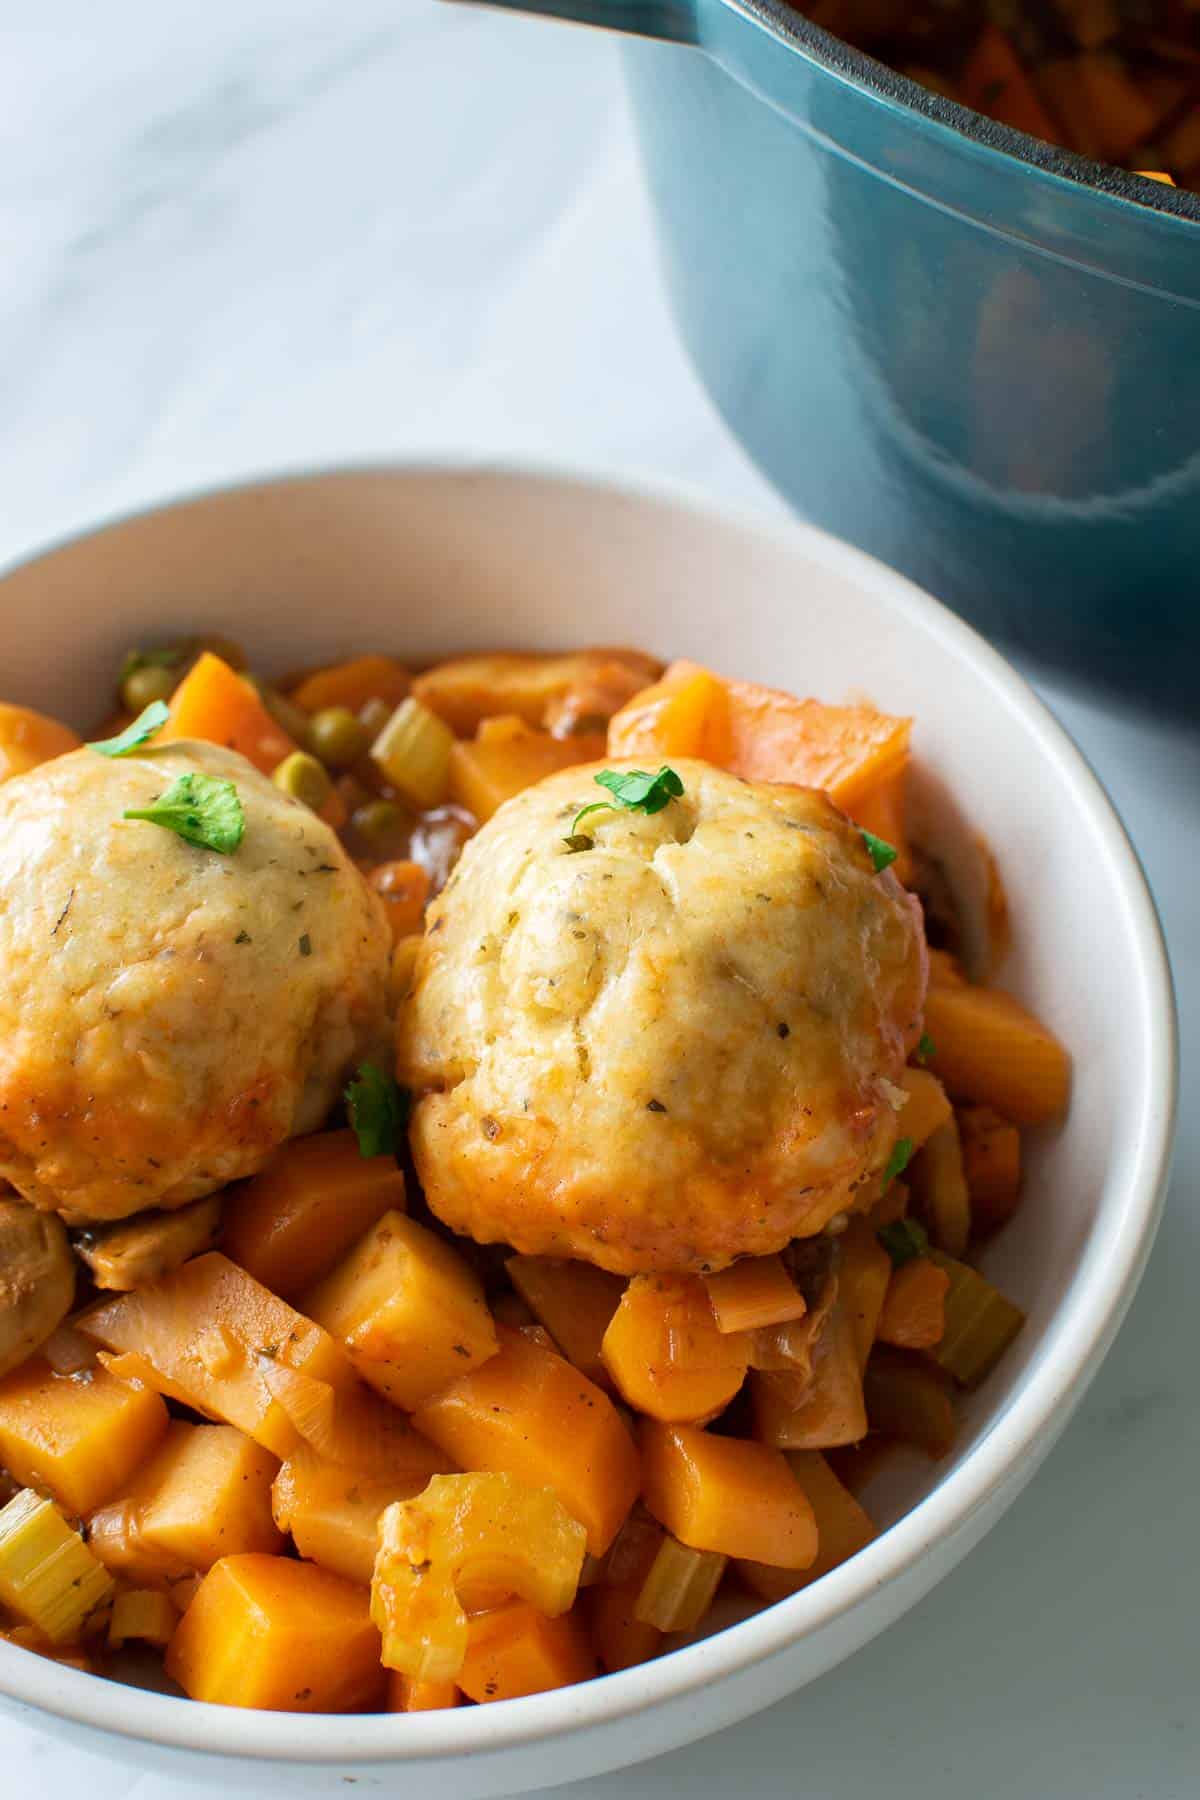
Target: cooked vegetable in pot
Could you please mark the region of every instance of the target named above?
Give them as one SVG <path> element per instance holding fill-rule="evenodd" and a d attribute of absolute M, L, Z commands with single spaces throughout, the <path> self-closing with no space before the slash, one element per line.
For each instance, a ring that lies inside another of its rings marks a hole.
<path fill-rule="evenodd" d="M 0 1632 L 14 1644 L 100 1674 L 118 1673 L 124 1645 L 155 1651 L 184 1695 L 225 1704 L 299 1711 L 428 1710 L 514 1698 L 646 1662 L 707 1626 L 722 1590 L 768 1605 L 819 1579 L 875 1536 L 861 1473 L 890 1445 L 941 1458 L 955 1441 L 956 1393 L 984 1381 L 1022 1326 L 1022 1312 L 972 1265 L 975 1247 L 1018 1207 L 1023 1129 L 1062 1115 L 1071 1074 L 1063 1046 L 1014 998 L 974 983 L 946 948 L 929 952 L 905 810 L 912 723 L 864 704 L 833 706 L 623 650 L 462 657 L 413 675 L 391 655 L 363 655 L 274 686 L 242 672 L 217 643 L 132 651 L 118 677 L 119 712 L 83 747 L 72 730 L 16 706 L 0 707 L 0 1176 Z"/>
<path fill-rule="evenodd" d="M 1186 0 L 978 0 L 815 0 L 799 7 L 819 24 L 929 88 L 1016 129 L 1100 161 L 1118 164 L 1156 179 L 1200 190 L 1200 16 Z"/>

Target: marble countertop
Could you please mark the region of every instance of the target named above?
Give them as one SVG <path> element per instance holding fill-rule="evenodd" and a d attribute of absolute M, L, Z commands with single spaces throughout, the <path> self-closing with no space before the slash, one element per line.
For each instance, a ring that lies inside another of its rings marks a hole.
<path fill-rule="evenodd" d="M 598 34 L 414 0 L 276 0 L 169 7 L 143 0 L 45 0 L 37 9 L 6 8 L 0 76 L 0 564 L 113 512 L 248 474 L 383 457 L 550 461 L 626 477 L 662 473 L 771 514 L 781 503 L 725 433 L 685 361 L 666 314 L 611 46 Z M 747 1724 L 644 1767 L 573 1787 L 580 1800 L 656 1800 L 680 1792 L 715 1800 L 739 1791 L 771 1800 L 856 1800 L 882 1786 L 892 1799 L 1191 1800 L 1200 1767 L 1200 1713 L 1195 1704 L 1200 1413 L 1194 1372 L 1200 1121 L 1188 1102 L 1200 1035 L 1200 741 L 1043 688 L 1111 789 L 1144 858 L 1167 927 L 1182 1007 L 1185 1094 L 1174 1183 L 1160 1245 L 1119 1341 L 1060 1447 L 997 1531 L 914 1612 L 844 1667 Z M 34 1716 L 0 1725 L 5 1791 L 29 1800 L 165 1800 L 173 1784 L 67 1748 Z"/>

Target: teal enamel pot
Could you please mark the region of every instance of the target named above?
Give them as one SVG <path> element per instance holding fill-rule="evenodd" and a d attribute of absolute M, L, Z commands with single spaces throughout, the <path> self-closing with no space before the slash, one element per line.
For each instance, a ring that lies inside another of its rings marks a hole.
<path fill-rule="evenodd" d="M 777 0 L 627 0 L 526 0 L 523 7 L 627 30 L 625 71 L 673 309 L 684 341 L 716 404 L 745 447 L 800 512 L 899 568 L 1017 651 L 1153 704 L 1191 711 L 1200 617 L 1200 198 L 1064 153 L 943 100 L 844 45 Z"/>

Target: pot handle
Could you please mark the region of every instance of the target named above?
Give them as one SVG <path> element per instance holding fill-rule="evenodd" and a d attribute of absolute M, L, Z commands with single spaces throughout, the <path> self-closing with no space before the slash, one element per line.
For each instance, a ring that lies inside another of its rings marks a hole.
<path fill-rule="evenodd" d="M 484 4 L 515 11 L 596 26 L 640 36 L 693 45 L 698 42 L 696 0 L 481 0 Z"/>

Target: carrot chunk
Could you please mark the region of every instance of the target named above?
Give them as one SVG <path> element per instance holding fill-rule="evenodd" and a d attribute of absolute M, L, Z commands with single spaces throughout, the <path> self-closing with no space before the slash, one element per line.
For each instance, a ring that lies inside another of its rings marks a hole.
<path fill-rule="evenodd" d="M 410 692 L 411 680 L 407 670 L 394 658 L 380 654 L 369 654 L 321 669 L 302 679 L 289 693 L 290 700 L 308 714 L 334 707 L 344 707 L 356 713 L 372 699 L 382 700 L 394 709 Z"/>
<path fill-rule="evenodd" d="M 399 1671 L 389 1671 L 386 1711 L 395 1712 L 413 1712 L 439 1710 L 459 1706 L 463 1697 L 454 1681 L 417 1681 Z"/>
<path fill-rule="evenodd" d="M 275 1458 L 234 1427 L 173 1420 L 157 1452 L 137 1475 L 125 1496 L 92 1512 L 87 1527 L 93 1552 L 110 1568 L 147 1587 L 172 1586 L 190 1574 L 207 1572 L 222 1556 L 237 1553 L 278 1553 L 283 1543 L 271 1513 L 271 1484 L 278 1466 Z"/>
<path fill-rule="evenodd" d="M 271 1292 L 291 1300 L 329 1270 L 386 1212 L 404 1210 L 405 1176 L 391 1156 L 364 1158 L 354 1133 L 346 1129 L 299 1136 L 283 1146 L 265 1170 L 238 1185 L 227 1211 L 221 1249 Z"/>
<path fill-rule="evenodd" d="M 812 1563 L 804 1570 L 785 1570 L 760 1562 L 740 1560 L 736 1569 L 762 1599 L 775 1602 L 812 1583 L 861 1549 L 877 1535 L 876 1528 L 862 1506 L 836 1475 L 823 1455 L 816 1451 L 787 1452 L 788 1464 L 811 1504 L 818 1532 L 818 1554 Z"/>
<path fill-rule="evenodd" d="M 817 1530 L 810 1504 L 782 1454 L 759 1443 L 713 1435 L 697 1427 L 646 1422 L 643 1428 L 643 1495 L 649 1511 L 682 1543 L 694 1549 L 765 1562 L 777 1567 L 806 1568 L 817 1554 Z"/>
<path fill-rule="evenodd" d="M 554 1339 L 563 1356 L 590 1379 L 607 1388 L 610 1380 L 601 1355 L 602 1340 L 621 1299 L 624 1283 L 619 1276 L 578 1261 L 531 1255 L 515 1255 L 507 1260 L 505 1268 L 518 1294 Z"/>
<path fill-rule="evenodd" d="M 745 1259 L 718 1273 L 703 1279 L 719 1332 L 726 1334 L 786 1323 L 803 1316 L 807 1304 L 777 1255 Z"/>
<path fill-rule="evenodd" d="M 501 1329 L 499 1353 L 440 1392 L 414 1413 L 414 1425 L 463 1468 L 502 1470 L 532 1485 L 552 1487 L 570 1514 L 584 1525 L 590 1552 L 604 1554 L 637 1497 L 640 1461 L 630 1435 L 608 1396 L 562 1358 L 512 1331 Z"/>
<path fill-rule="evenodd" d="M 602 1342 L 603 1360 L 619 1392 L 632 1408 L 655 1419 L 684 1422 L 703 1422 L 716 1416 L 737 1393 L 745 1377 L 751 1345 L 744 1333 L 723 1333 L 719 1328 L 702 1279 L 688 1275 L 634 1276 L 629 1282 Z"/>
<path fill-rule="evenodd" d="M 1005 1223 L 1015 1213 L 1020 1197 L 1021 1169 L 1020 1137 L 1017 1127 L 986 1105 L 959 1108 L 958 1119 L 962 1148 L 963 1169 L 969 1194 L 973 1227 L 978 1231 L 992 1231 Z"/>
<path fill-rule="evenodd" d="M 478 1277 L 465 1258 L 439 1235 L 399 1212 L 385 1214 L 340 1264 L 305 1297 L 305 1312 L 346 1346 L 360 1375 L 395 1405 L 412 1410 L 474 1366 L 493 1356 L 498 1348 L 495 1327 Z"/>
<path fill-rule="evenodd" d="M 275 720 L 251 684 L 214 653 L 205 650 L 179 685 L 170 701 L 170 716 L 155 740 L 157 744 L 186 739 L 202 739 L 237 751 L 267 775 L 299 747 Z M 343 802 L 334 790 L 319 815 L 335 828 L 345 822 L 346 812 Z"/>
<path fill-rule="evenodd" d="M 233 1706 L 310 1713 L 355 1711 L 379 1702 L 386 1687 L 378 1632 L 370 1620 L 368 1593 L 311 1564 L 277 1556 L 243 1555 L 222 1558 L 205 1578 L 178 1627 L 167 1653 L 166 1671 L 192 1699 Z"/>
<path fill-rule="evenodd" d="M 572 1613 L 551 1619 L 524 1602 L 517 1602 L 477 1616 L 469 1622 L 467 1654 L 457 1682 L 465 1695 L 479 1703 L 513 1699 L 590 1680 L 596 1673 L 595 1661 L 580 1623 Z"/>
<path fill-rule="evenodd" d="M 96 1369 L 83 1381 L 54 1373 L 42 1359 L 34 1357 L 0 1381 L 0 1464 L 21 1484 L 49 1493 L 68 1513 L 83 1515 L 115 1496 L 166 1433 L 169 1417 L 159 1393 L 118 1379 L 106 1370 Z"/>
<path fill-rule="evenodd" d="M 926 997 L 925 1024 L 934 1045 L 929 1067 L 943 1081 L 952 1098 L 988 1104 L 1017 1124 L 1033 1125 L 1059 1117 L 1066 1109 L 1070 1083 L 1070 1058 L 1058 1039 L 1012 996 L 997 989 L 972 985 L 944 986 L 932 985 Z"/>
<path fill-rule="evenodd" d="M 930 1349 L 941 1341 L 945 1330 L 945 1301 L 949 1283 L 949 1276 L 926 1257 L 917 1257 L 898 1268 L 893 1273 L 879 1322 L 878 1337 L 881 1342 L 908 1349 Z"/>

